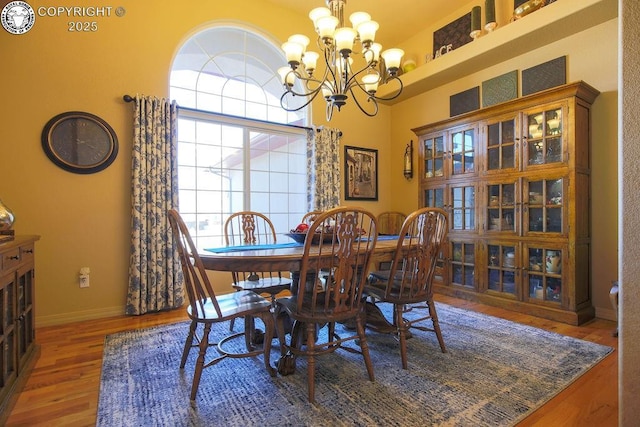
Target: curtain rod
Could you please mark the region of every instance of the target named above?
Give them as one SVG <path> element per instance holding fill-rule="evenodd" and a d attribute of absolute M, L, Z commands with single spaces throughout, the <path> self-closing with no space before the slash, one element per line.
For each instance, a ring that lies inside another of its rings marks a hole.
<path fill-rule="evenodd" d="M 236 117 L 244 119 L 251 120 L 258 122 L 271 123 L 266 121 L 254 119 L 243 117 L 234 116 L 220 113 L 213 113 L 218 114 L 222 116 Z M 286 124 L 276 123 L 286 126 L 311 130 L 315 128 L 305 126 Z M 123 100 L 128 103 L 136 100 L 136 98 L 126 94 L 123 96 Z M 186 107 L 178 107 L 179 109 L 183 109 L 193 111 L 203 111 L 195 109 Z M 316 132 L 320 132 L 323 128 L 323 126 L 320 126 L 316 128 L 315 127 Z M 342 137 L 342 131 L 338 131 L 340 137 Z"/>

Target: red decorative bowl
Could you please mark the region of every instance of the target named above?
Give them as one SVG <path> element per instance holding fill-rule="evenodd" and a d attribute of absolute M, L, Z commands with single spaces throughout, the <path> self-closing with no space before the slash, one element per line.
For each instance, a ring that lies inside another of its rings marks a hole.
<path fill-rule="evenodd" d="M 289 233 L 284 234 L 291 238 L 295 241 L 302 244 L 304 243 L 306 238 L 307 234 L 306 232 L 295 232 L 293 231 Z M 316 233 L 313 237 L 312 244 L 320 244 L 320 233 Z M 324 244 L 325 243 L 331 242 L 333 235 L 331 234 L 325 234 L 323 240 Z"/>

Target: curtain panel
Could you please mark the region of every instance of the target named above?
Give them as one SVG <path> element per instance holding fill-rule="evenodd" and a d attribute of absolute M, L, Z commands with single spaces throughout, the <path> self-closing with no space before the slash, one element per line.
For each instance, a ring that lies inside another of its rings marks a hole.
<path fill-rule="evenodd" d="M 181 307 L 184 302 L 183 279 L 181 268 L 175 249 L 168 221 L 168 210 L 178 206 L 177 164 L 177 104 L 168 100 L 152 97 L 136 96 L 135 101 L 134 126 L 134 137 L 132 153 L 132 201 L 129 282 L 126 309 L 126 314 L 135 315 Z"/>
<path fill-rule="evenodd" d="M 324 211 L 340 205 L 340 139 L 341 133 L 338 129 L 321 128 L 309 130 L 307 134 L 307 151 L 308 199 L 308 207 L 309 211 L 319 210 Z"/>

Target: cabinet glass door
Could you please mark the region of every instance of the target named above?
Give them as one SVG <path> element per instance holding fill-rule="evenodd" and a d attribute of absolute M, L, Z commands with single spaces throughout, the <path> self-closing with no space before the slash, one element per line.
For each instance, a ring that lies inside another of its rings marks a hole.
<path fill-rule="evenodd" d="M 445 207 L 444 196 L 444 192 L 445 192 L 444 188 L 428 188 L 423 191 L 423 198 L 424 196 L 423 205 L 425 207 L 432 207 L 443 208 Z"/>
<path fill-rule="evenodd" d="M 462 187 L 452 187 L 451 191 L 452 211 L 452 221 L 451 228 L 454 230 L 475 230 L 475 190 L 474 186 L 464 186 Z"/>
<path fill-rule="evenodd" d="M 527 269 L 528 275 L 528 288 L 529 298 L 533 300 L 557 302 L 561 301 L 563 282 L 562 277 L 563 251 L 557 248 L 539 247 L 529 246 L 528 251 L 529 261 Z"/>
<path fill-rule="evenodd" d="M 475 288 L 475 244 L 460 242 L 452 242 L 451 247 L 451 252 L 452 256 L 451 261 L 451 283 L 467 287 Z"/>
<path fill-rule="evenodd" d="M 562 135 L 563 125 L 562 108 L 558 107 L 533 114 L 528 115 L 526 123 L 528 123 L 526 131 L 527 136 L 527 165 L 539 165 L 551 163 L 563 162 L 563 152 Z"/>
<path fill-rule="evenodd" d="M 487 186 L 487 222 L 488 230 L 495 231 L 506 231 L 513 232 L 517 230 L 517 212 L 515 200 L 516 200 L 516 183 L 500 183 L 498 184 L 492 184 Z"/>
<path fill-rule="evenodd" d="M 424 178 L 440 177 L 444 176 L 444 136 L 438 136 L 434 137 L 423 139 L 424 167 Z"/>
<path fill-rule="evenodd" d="M 516 284 L 517 271 L 516 254 L 516 248 L 512 245 L 490 244 L 488 247 L 486 264 L 487 266 L 487 281 L 489 290 L 516 295 L 517 295 Z"/>
<path fill-rule="evenodd" d="M 475 172 L 475 151 L 476 147 L 475 134 L 475 129 L 466 129 L 459 131 L 455 131 L 450 134 L 451 140 L 452 170 L 452 175 L 459 175 L 473 173 Z"/>
<path fill-rule="evenodd" d="M 514 169 L 516 166 L 516 148 L 515 139 L 516 119 L 508 119 L 497 123 L 489 124 L 487 128 L 487 145 L 486 149 L 487 171 L 494 171 L 508 169 Z"/>
<path fill-rule="evenodd" d="M 565 203 L 565 181 L 562 177 L 557 179 L 546 179 L 538 181 L 530 181 L 528 184 L 528 213 L 527 217 L 528 231 L 532 232 L 553 233 L 564 233 L 564 222 L 563 218 Z"/>

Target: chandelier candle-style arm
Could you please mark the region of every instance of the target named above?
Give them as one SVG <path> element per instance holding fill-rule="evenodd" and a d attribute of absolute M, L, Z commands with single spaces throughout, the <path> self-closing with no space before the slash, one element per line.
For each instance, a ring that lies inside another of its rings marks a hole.
<path fill-rule="evenodd" d="M 400 49 L 389 49 L 382 52 L 382 46 L 374 40 L 379 26 L 367 12 L 355 12 L 348 17 L 352 27 L 345 26 L 344 17 L 344 7 L 347 0 L 327 0 L 327 7 L 319 7 L 311 10 L 308 17 L 312 20 L 317 37 L 317 45 L 322 54 L 306 50 L 310 40 L 304 35 L 293 35 L 282 45 L 289 67 L 283 67 L 278 70 L 285 90 L 280 100 L 282 108 L 288 111 L 297 111 L 307 106 L 321 93 L 327 104 L 327 120 L 331 119 L 335 107 L 339 111 L 351 97 L 362 112 L 369 116 L 375 116 L 378 111 L 378 101 L 387 101 L 398 97 L 403 89 L 403 84 L 397 75 L 404 52 Z M 397 80 L 398 88 L 388 97 L 376 97 L 378 86 Z M 319 57 L 323 56 L 325 69 L 321 78 L 316 77 Z M 290 97 L 305 97 L 302 103 L 295 104 L 289 101 Z M 360 64 L 364 61 L 364 65 L 358 65 L 354 57 L 357 52 L 361 54 Z M 368 106 L 362 101 L 358 97 L 366 99 Z"/>

